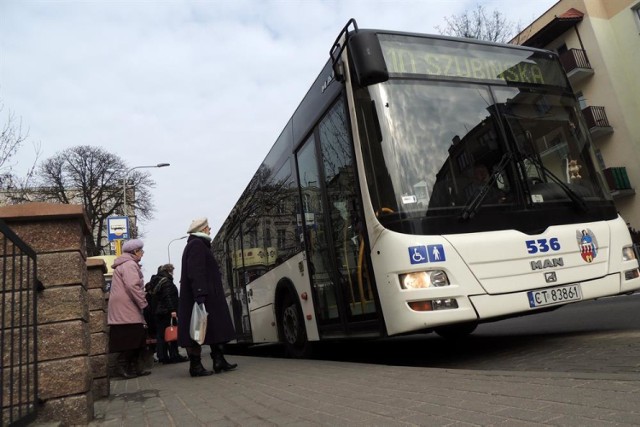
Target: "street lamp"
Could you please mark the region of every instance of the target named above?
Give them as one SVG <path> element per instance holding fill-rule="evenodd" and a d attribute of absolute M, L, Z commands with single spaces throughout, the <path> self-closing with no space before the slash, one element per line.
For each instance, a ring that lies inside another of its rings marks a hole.
<path fill-rule="evenodd" d="M 128 176 L 130 172 L 136 169 L 147 168 L 158 168 L 170 166 L 170 163 L 159 163 L 155 165 L 137 166 L 127 169 L 124 174 L 123 183 L 123 214 L 128 217 L 127 212 L 127 207 L 126 188 Z"/>
<path fill-rule="evenodd" d="M 184 239 L 188 237 L 188 235 L 186 235 L 172 240 L 170 241 L 167 247 L 168 262 L 169 264 L 171 263 L 170 258 L 170 247 L 171 243 L 175 242 L 176 241 Z"/>

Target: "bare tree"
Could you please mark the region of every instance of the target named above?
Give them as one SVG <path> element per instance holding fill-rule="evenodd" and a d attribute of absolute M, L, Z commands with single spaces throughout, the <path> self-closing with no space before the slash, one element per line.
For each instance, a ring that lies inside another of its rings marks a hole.
<path fill-rule="evenodd" d="M 444 18 L 446 25 L 443 27 L 436 26 L 436 28 L 441 34 L 445 35 L 483 40 L 504 43 L 508 42 L 512 37 L 516 25 L 508 20 L 498 9 L 488 14 L 483 5 L 477 4 L 475 9 L 471 11 L 466 11 L 459 15 L 453 15 Z"/>
<path fill-rule="evenodd" d="M 92 232 L 87 238 L 87 252 L 89 256 L 100 255 L 107 252 L 108 245 L 106 223 L 109 216 L 123 214 L 123 180 L 128 167 L 121 158 L 98 147 L 88 146 L 77 146 L 65 150 L 42 162 L 37 170 L 38 188 L 32 190 L 32 199 L 53 202 L 82 204 L 87 214 Z M 140 220 L 148 220 L 153 218 L 153 205 L 150 191 L 155 185 L 149 174 L 133 170 L 127 177 L 127 210 Z M 130 231 L 133 237 L 137 234 L 135 228 Z"/>
<path fill-rule="evenodd" d="M 8 111 L 6 116 L 0 128 L 0 190 L 14 190 L 22 185 L 33 175 L 40 147 L 36 147 L 36 158 L 32 166 L 27 172 L 27 176 L 22 180 L 14 174 L 14 166 L 13 161 L 15 156 L 28 137 L 28 131 L 23 131 L 22 126 L 22 120 L 17 118 L 13 112 Z M 7 201 L 11 201 L 11 192 L 8 194 Z M 3 106 L 0 102 L 0 112 L 3 112 Z"/>

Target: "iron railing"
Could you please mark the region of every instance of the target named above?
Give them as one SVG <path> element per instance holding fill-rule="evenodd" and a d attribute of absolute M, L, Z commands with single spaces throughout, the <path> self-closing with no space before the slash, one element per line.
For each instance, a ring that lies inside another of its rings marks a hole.
<path fill-rule="evenodd" d="M 592 68 L 588 59 L 585 51 L 581 49 L 576 49 L 572 48 L 564 52 L 560 56 L 560 61 L 563 67 L 567 73 L 579 68 L 582 69 L 592 69 Z"/>
<path fill-rule="evenodd" d="M 592 128 L 601 127 L 609 127 L 611 126 L 608 120 L 604 107 L 600 106 L 589 106 L 581 110 L 583 114 L 587 123 L 587 127 L 591 130 Z"/>
<path fill-rule="evenodd" d="M 36 293 L 42 289 L 42 284 L 37 280 L 36 253 L 27 245 L 0 218 L 0 328 L 0 372 L 0 401 L 2 405 L 2 417 L 0 425 L 27 425 L 36 419 L 38 404 L 37 326 L 37 304 Z"/>

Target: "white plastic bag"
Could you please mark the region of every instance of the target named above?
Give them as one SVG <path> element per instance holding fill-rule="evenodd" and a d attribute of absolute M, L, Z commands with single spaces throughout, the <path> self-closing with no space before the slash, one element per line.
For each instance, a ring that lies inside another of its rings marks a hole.
<path fill-rule="evenodd" d="M 190 326 L 190 335 L 192 339 L 201 345 L 203 344 L 205 339 L 207 326 L 207 318 L 208 314 L 203 304 L 199 304 L 196 302 L 193 307 Z"/>

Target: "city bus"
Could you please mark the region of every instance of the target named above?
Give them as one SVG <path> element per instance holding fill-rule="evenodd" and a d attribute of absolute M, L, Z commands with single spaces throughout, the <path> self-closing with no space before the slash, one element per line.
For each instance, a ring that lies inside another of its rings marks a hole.
<path fill-rule="evenodd" d="M 316 341 L 386 337 L 414 333 L 435 332 L 444 337 L 459 337 L 473 332 L 479 323 L 546 311 L 571 303 L 633 292 L 640 288 L 639 260 L 626 223 L 616 210 L 576 98 L 555 52 L 468 39 L 359 28 L 352 18 L 340 32 L 329 53 L 329 59 L 264 159 L 214 238 L 212 249 L 220 265 L 239 344 L 282 343 L 290 357 L 304 357 Z M 256 260 L 242 261 L 246 248 L 271 253 L 271 261 L 256 266 Z"/>

